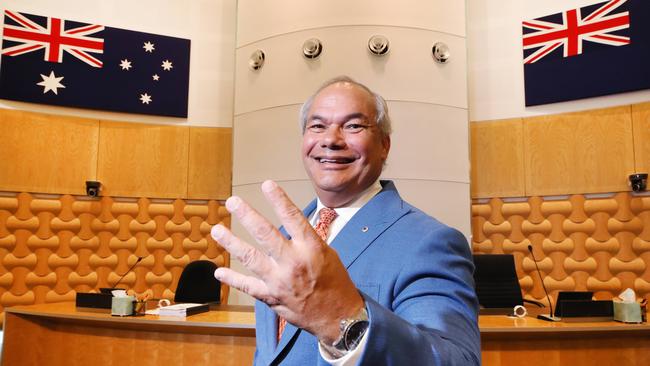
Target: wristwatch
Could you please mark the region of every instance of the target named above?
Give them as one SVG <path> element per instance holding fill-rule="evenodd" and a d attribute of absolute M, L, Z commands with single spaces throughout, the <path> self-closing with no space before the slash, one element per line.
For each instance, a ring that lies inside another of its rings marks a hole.
<path fill-rule="evenodd" d="M 369 326 L 369 320 L 367 311 L 364 305 L 354 316 L 340 320 L 340 335 L 331 345 L 319 340 L 321 347 L 330 354 L 333 358 L 337 359 L 343 357 L 349 352 L 355 349 L 362 339 Z"/>

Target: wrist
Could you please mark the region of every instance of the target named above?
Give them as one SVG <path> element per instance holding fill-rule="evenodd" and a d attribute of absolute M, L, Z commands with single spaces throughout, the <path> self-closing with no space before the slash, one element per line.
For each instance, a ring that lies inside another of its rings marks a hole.
<path fill-rule="evenodd" d="M 364 302 L 362 307 L 357 310 L 352 316 L 342 319 L 338 325 L 338 336 L 333 340 L 323 338 L 319 338 L 319 342 L 322 349 L 326 351 L 333 358 L 340 358 L 356 348 L 363 337 L 369 326 L 369 319 L 366 307 Z"/>

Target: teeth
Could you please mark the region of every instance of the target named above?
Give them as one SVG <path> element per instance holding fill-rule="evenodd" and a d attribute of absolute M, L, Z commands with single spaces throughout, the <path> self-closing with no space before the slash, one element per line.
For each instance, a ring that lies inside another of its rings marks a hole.
<path fill-rule="evenodd" d="M 345 158 L 330 159 L 326 158 L 318 158 L 317 160 L 321 163 L 325 163 L 342 164 L 346 164 L 351 163 L 353 159 Z"/>

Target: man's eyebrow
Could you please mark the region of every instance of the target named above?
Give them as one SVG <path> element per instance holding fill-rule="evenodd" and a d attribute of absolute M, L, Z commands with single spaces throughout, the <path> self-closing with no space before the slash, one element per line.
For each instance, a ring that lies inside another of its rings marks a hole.
<path fill-rule="evenodd" d="M 369 120 L 368 116 L 361 112 L 357 112 L 346 115 L 341 119 L 345 122 L 355 119 L 360 119 Z M 308 121 L 323 121 L 327 120 L 326 118 L 317 114 L 312 114 L 314 115 L 311 115 Z"/>
<path fill-rule="evenodd" d="M 347 121 L 354 119 L 362 119 L 366 120 L 369 118 L 364 113 L 358 112 L 357 113 L 353 113 L 346 116 L 344 120 Z"/>

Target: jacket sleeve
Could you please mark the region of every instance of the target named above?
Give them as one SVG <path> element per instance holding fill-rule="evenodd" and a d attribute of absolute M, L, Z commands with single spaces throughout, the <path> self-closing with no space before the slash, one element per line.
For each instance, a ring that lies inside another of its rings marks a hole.
<path fill-rule="evenodd" d="M 424 235 L 421 243 L 405 254 L 411 256 L 405 262 L 394 285 L 391 309 L 381 305 L 370 297 L 364 294 L 370 321 L 367 344 L 357 365 L 480 365 L 480 336 L 477 323 L 478 305 L 474 289 L 473 276 L 474 267 L 469 246 L 463 235 L 456 230 L 448 227 L 441 227 L 436 231 Z"/>

